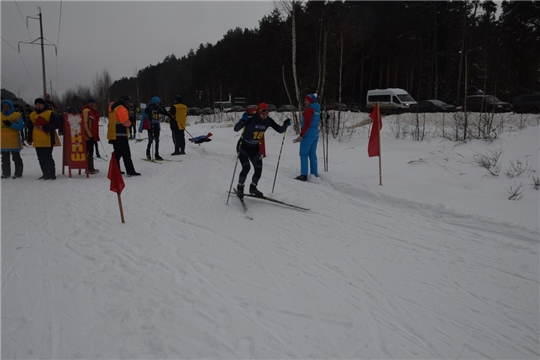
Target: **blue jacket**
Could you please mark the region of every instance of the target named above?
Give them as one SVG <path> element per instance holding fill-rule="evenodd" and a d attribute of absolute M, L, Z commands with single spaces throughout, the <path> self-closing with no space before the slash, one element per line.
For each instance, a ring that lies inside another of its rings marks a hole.
<path fill-rule="evenodd" d="M 140 120 L 139 125 L 138 132 L 142 133 L 142 132 L 150 127 L 156 127 L 161 130 L 161 128 L 158 114 L 168 115 L 159 108 L 154 108 L 153 104 L 161 103 L 160 97 L 154 96 L 150 101 L 148 105 L 143 112 Z"/>
<path fill-rule="evenodd" d="M 0 132 L 0 136 L 1 152 L 20 151 L 21 147 L 21 143 L 20 130 L 22 130 L 24 126 L 24 123 L 20 112 L 15 111 L 15 108 L 13 104 L 10 100 L 5 100 L 1 102 L 1 115 Z M 6 111 L 3 108 L 4 104 L 9 104 L 10 109 Z M 7 120 L 11 122 L 11 125 L 8 127 L 2 122 Z"/>
<path fill-rule="evenodd" d="M 6 117 L 7 117 L 12 114 L 15 110 L 13 103 L 9 100 L 3 100 L 1 104 L 2 109 L 1 110 L 2 114 Z M 11 128 L 19 131 L 23 129 L 24 125 L 24 123 L 21 115 L 19 111 L 19 116 L 16 122 L 12 122 Z M 3 108 L 4 103 L 8 103 L 10 107 L 10 110 L 6 112 Z"/>

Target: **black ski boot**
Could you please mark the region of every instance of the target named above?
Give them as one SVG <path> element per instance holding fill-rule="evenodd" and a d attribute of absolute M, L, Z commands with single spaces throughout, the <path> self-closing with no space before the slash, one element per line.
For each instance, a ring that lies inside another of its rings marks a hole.
<path fill-rule="evenodd" d="M 236 193 L 239 198 L 242 199 L 244 196 L 244 184 L 238 184 L 236 189 Z"/>
<path fill-rule="evenodd" d="M 256 184 L 252 183 L 250 185 L 250 190 L 249 188 L 250 194 L 251 194 L 257 197 L 264 197 L 263 193 L 258 190 L 256 186 Z"/>
<path fill-rule="evenodd" d="M 155 154 L 155 160 L 163 160 L 163 159 L 159 154 Z"/>

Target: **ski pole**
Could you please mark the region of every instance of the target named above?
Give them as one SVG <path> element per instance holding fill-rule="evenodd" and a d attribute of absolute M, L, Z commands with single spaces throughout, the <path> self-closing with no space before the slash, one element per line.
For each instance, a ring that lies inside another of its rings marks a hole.
<path fill-rule="evenodd" d="M 285 138 L 287 131 L 285 130 L 281 146 L 280 151 L 276 168 L 276 171 L 273 184 L 272 193 L 274 192 L 274 189 L 277 176 L 278 169 L 279 167 L 280 159 L 283 147 L 285 140 Z"/>
<path fill-rule="evenodd" d="M 175 116 L 168 112 L 166 110 L 162 108 L 165 112 L 167 112 L 167 116 L 168 116 L 175 121 L 177 121 L 175 117 Z M 183 129 L 179 129 L 182 130 L 186 131 L 187 134 L 192 138 L 193 138 L 195 137 L 191 134 L 189 132 L 184 126 Z"/>
<path fill-rule="evenodd" d="M 234 181 L 236 171 L 238 163 L 239 157 L 239 151 L 236 158 L 235 165 L 233 175 L 231 182 L 227 199 L 226 204 L 228 204 L 228 203 L 232 189 L 232 188 Z"/>
<path fill-rule="evenodd" d="M 102 142 L 101 143 L 101 138 L 99 141 L 102 147 L 104 152 L 104 156 L 107 157 L 108 157 L 108 154 L 107 156 L 106 151 Z"/>

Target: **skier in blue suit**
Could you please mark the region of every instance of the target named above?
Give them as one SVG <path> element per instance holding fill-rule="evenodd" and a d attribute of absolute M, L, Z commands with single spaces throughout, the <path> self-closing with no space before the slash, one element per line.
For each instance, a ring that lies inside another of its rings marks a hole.
<path fill-rule="evenodd" d="M 319 135 L 320 105 L 317 101 L 317 94 L 313 93 L 306 96 L 304 100 L 304 104 L 306 108 L 303 112 L 300 135 L 292 142 L 300 142 L 300 146 L 299 153 L 300 157 L 301 173 L 302 174 L 295 179 L 302 181 L 307 181 L 308 169 L 308 160 L 311 170 L 311 174 L 318 177 L 318 164 L 316 151 Z"/>

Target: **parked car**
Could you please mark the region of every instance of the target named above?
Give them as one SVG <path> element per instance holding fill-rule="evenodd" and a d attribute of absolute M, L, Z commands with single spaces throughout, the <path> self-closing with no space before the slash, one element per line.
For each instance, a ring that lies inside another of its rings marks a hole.
<path fill-rule="evenodd" d="M 273 104 L 267 104 L 270 112 L 278 110 L 277 109 L 277 107 Z"/>
<path fill-rule="evenodd" d="M 366 112 L 365 107 L 359 106 L 361 105 L 351 104 L 353 105 L 349 105 L 349 111 L 357 113 L 360 112 Z"/>
<path fill-rule="evenodd" d="M 232 108 L 226 111 L 227 112 L 244 112 L 246 109 L 244 107 L 240 106 L 233 106 Z"/>
<path fill-rule="evenodd" d="M 456 112 L 456 107 L 439 100 L 425 100 L 419 102 L 416 104 L 411 104 L 410 108 L 410 112 L 412 113 L 419 112 L 417 113 L 438 112 Z"/>
<path fill-rule="evenodd" d="M 335 102 L 337 103 L 331 103 L 326 106 L 326 110 L 334 110 L 339 111 L 337 110 L 344 111 L 349 111 L 349 107 L 345 104 Z"/>
<path fill-rule="evenodd" d="M 214 114 L 214 110 L 211 108 L 204 108 L 201 110 L 201 114 L 205 115 L 209 115 Z"/>
<path fill-rule="evenodd" d="M 194 107 L 192 108 L 188 108 L 187 116 L 188 115 L 192 115 L 197 116 L 201 114 L 202 110 L 200 108 Z"/>
<path fill-rule="evenodd" d="M 498 98 L 492 95 L 474 95 L 466 97 L 466 107 L 467 111 L 474 112 L 494 112 L 499 113 L 512 111 L 512 105 L 509 103 L 500 101 Z"/>
<path fill-rule="evenodd" d="M 290 105 L 282 105 L 281 107 L 277 109 L 277 112 L 286 112 L 297 111 L 297 110 L 294 106 Z"/>
<path fill-rule="evenodd" d="M 531 113 L 536 114 L 540 113 L 540 94 L 536 94 L 532 95 L 522 95 L 514 97 L 511 102 L 514 112 L 519 113 Z"/>

